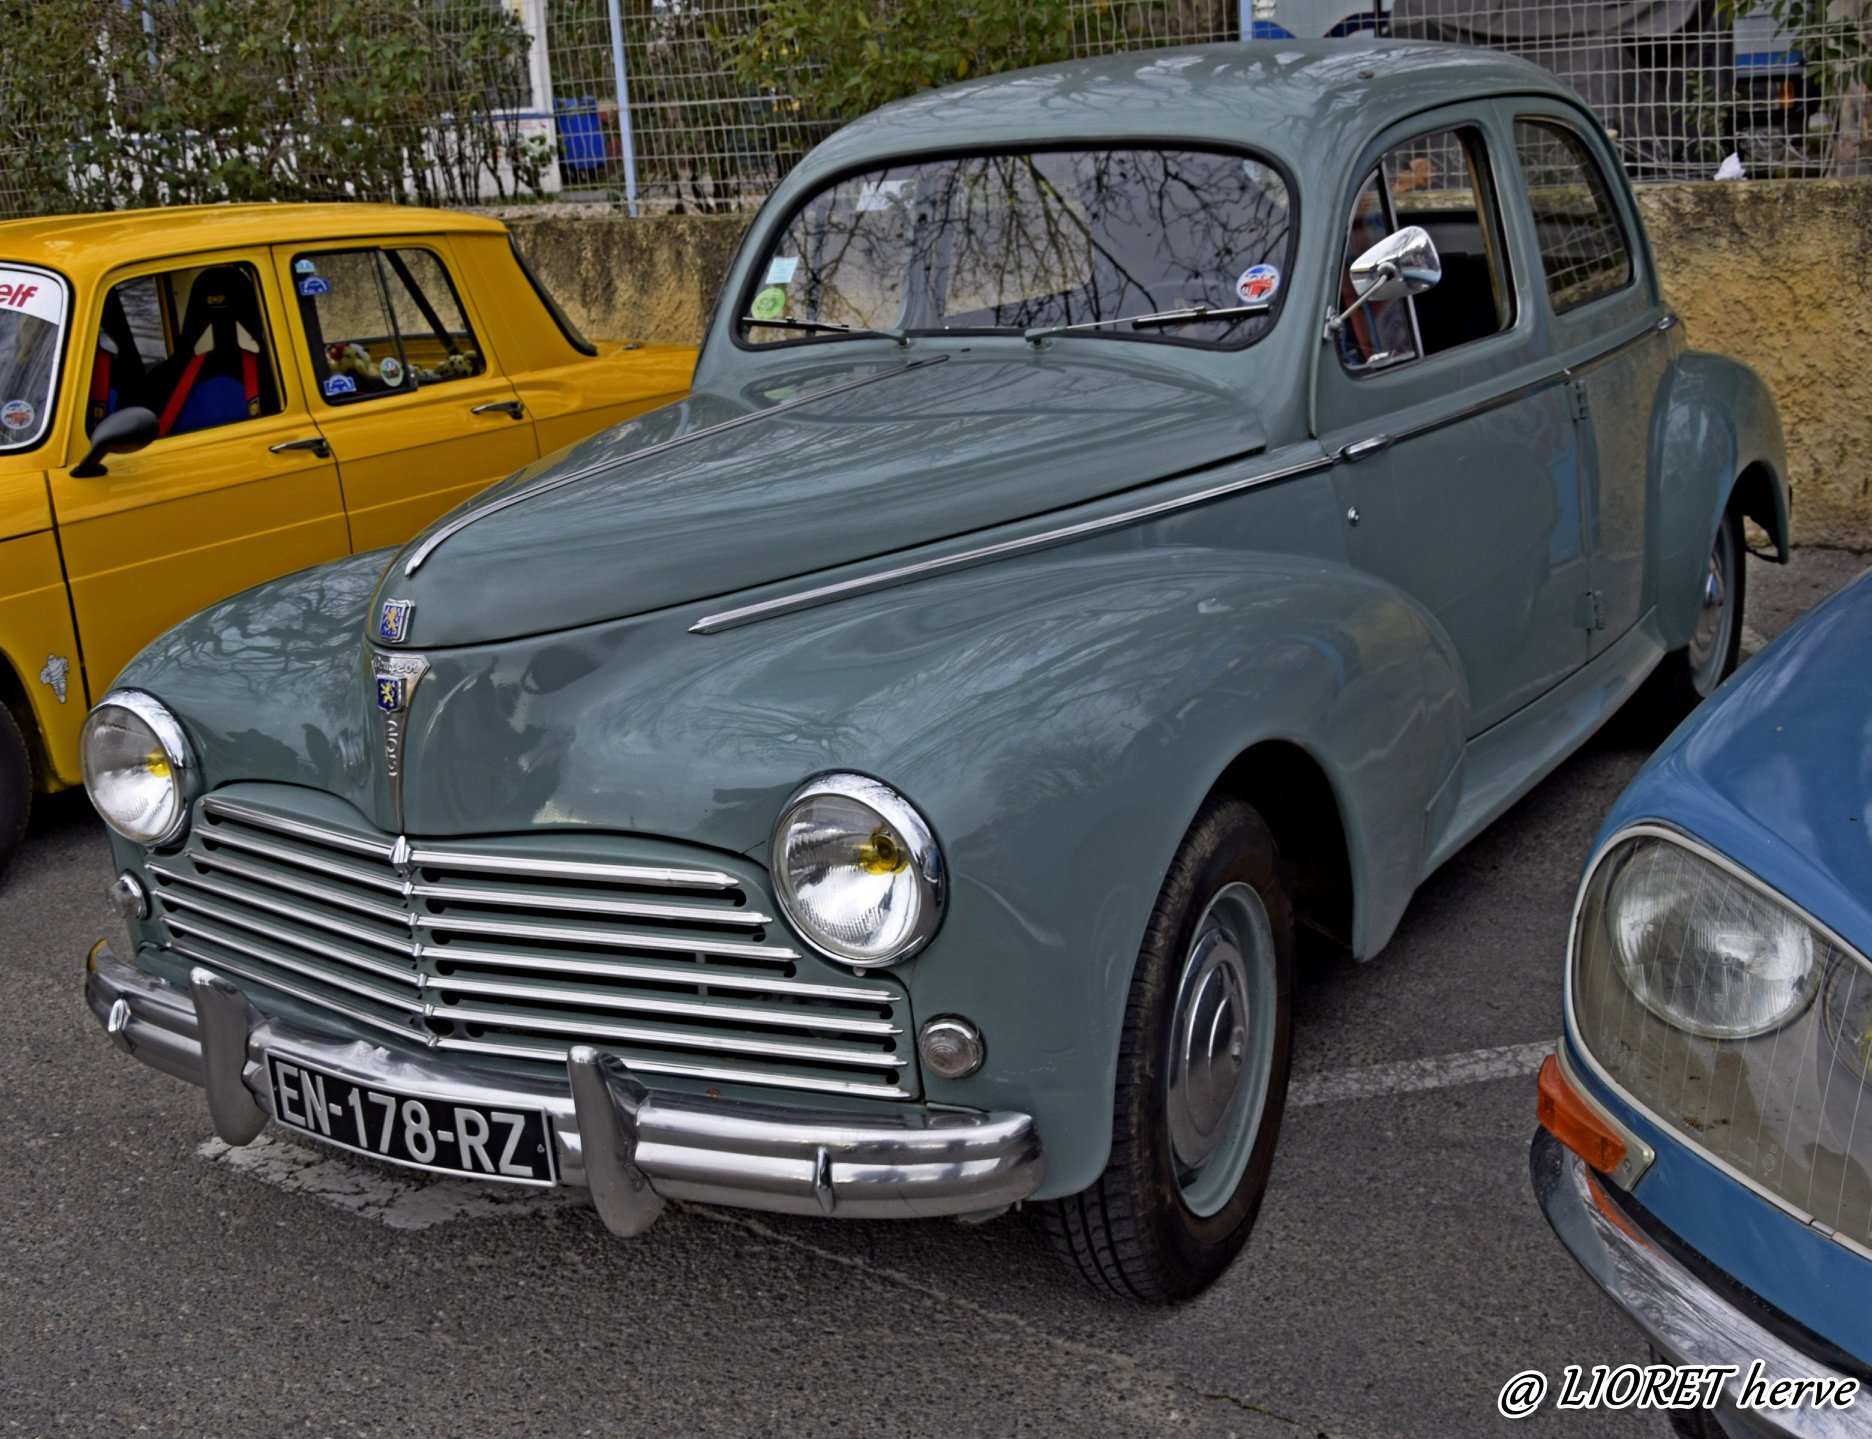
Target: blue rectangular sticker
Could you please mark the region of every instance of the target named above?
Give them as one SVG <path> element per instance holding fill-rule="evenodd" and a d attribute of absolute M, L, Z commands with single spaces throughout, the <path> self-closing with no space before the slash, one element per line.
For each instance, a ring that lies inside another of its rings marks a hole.
<path fill-rule="evenodd" d="M 355 380 L 349 375 L 338 374 L 328 377 L 323 383 L 323 392 L 328 398 L 355 393 L 357 388 Z"/>
<path fill-rule="evenodd" d="M 300 279 L 297 286 L 299 294 L 303 297 L 311 297 L 329 294 L 331 288 L 328 280 L 321 276 L 311 275 Z"/>

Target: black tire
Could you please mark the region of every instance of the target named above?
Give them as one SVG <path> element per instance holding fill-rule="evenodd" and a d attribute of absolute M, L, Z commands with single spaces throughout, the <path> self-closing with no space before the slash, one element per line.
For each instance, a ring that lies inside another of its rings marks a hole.
<path fill-rule="evenodd" d="M 1723 590 L 1723 611 L 1716 634 L 1705 637 L 1704 628 L 1712 614 L 1706 606 L 1701 612 L 1698 634 L 1690 644 L 1665 656 L 1649 683 L 1647 711 L 1657 719 L 1673 726 L 1699 705 L 1734 672 L 1739 661 L 1746 592 L 1746 555 L 1741 514 L 1733 505 L 1726 512 L 1714 538 L 1708 569 L 1700 572 L 1707 596 L 1710 575 L 1714 573 Z"/>
<path fill-rule="evenodd" d="M 1036 1206 L 1061 1258 L 1098 1289 L 1128 1302 L 1158 1304 L 1190 1299 L 1221 1275 L 1247 1241 L 1266 1190 L 1285 1101 L 1291 1047 L 1294 934 L 1291 889 L 1271 833 L 1255 809 L 1232 797 L 1212 797 L 1203 804 L 1170 865 L 1141 947 L 1130 990 L 1119 1054 L 1110 1158 L 1098 1181 L 1080 1194 Z M 1176 1083 L 1179 1110 L 1172 1119 L 1175 1034 L 1180 1010 L 1192 1035 L 1205 1015 L 1228 1014 L 1215 992 L 1242 993 L 1233 1016 L 1243 1038 L 1221 1072 L 1238 1076 L 1219 1105 L 1214 1100 L 1217 1064 L 1202 1064 L 1200 1077 L 1181 1076 Z M 1227 1138 L 1196 1137 L 1216 1147 L 1192 1169 L 1179 1158 L 1178 1146 L 1191 1147 L 1190 1112 L 1196 1104 L 1228 1113 L 1210 1124 Z M 1240 930 L 1245 988 L 1234 991 L 1217 948 Z M 1256 1120 L 1255 1089 L 1263 1093 Z"/>
<path fill-rule="evenodd" d="M 29 752 L 23 736 L 12 714 L 4 705 L 0 705 L 0 876 L 4 874 L 23 840 L 30 812 L 32 793 L 32 766 Z"/>

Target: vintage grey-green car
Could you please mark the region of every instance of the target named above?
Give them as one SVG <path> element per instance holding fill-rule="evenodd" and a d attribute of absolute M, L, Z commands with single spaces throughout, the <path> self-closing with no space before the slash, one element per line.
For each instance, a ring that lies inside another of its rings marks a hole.
<path fill-rule="evenodd" d="M 1691 348 L 1666 307 L 1632 195 L 1600 126 L 1555 79 L 1499 55 L 1403 43 L 1275 42 L 1110 57 L 962 84 L 890 105 L 816 148 L 753 220 L 709 327 L 691 396 L 537 463 L 443 518 L 406 546 L 305 571 L 216 605 L 148 647 L 87 722 L 89 792 L 111 827 L 130 952 L 90 955 L 88 1004 L 120 1049 L 204 1088 L 215 1132 L 242 1145 L 268 1123 L 403 1165 L 524 1185 L 586 1185 L 606 1226 L 634 1235 L 671 1199 L 849 1218 L 986 1215 L 1035 1204 L 1068 1260 L 1121 1297 L 1175 1300 L 1214 1280 L 1244 1243 L 1268 1181 L 1289 1074 L 1296 931 L 1305 926 L 1364 958 L 1382 949 L 1419 883 L 1565 757 L 1649 677 L 1653 703 L 1688 707 L 1737 662 L 1745 516 L 1786 556 L 1788 498 L 1778 417 L 1754 374 Z"/>

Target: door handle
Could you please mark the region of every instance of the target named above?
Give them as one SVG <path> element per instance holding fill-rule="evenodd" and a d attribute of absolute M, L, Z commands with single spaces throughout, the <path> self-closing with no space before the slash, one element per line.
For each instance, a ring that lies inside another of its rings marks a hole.
<path fill-rule="evenodd" d="M 504 412 L 513 420 L 518 421 L 524 419 L 525 411 L 523 403 L 516 400 L 490 402 L 474 406 L 471 411 L 474 416 L 494 412 Z"/>
<path fill-rule="evenodd" d="M 279 443 L 270 447 L 270 453 L 277 454 L 298 451 L 308 451 L 318 458 L 327 459 L 331 457 L 331 451 L 327 440 L 322 436 L 313 436 Z"/>

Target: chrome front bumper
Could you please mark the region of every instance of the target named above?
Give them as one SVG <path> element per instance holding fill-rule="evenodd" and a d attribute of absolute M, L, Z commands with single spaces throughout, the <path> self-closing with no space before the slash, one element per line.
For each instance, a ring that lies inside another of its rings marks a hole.
<path fill-rule="evenodd" d="M 136 969 L 99 944 L 88 960 L 85 997 L 116 1046 L 155 1068 L 204 1088 L 215 1130 L 230 1145 L 250 1142 L 273 1114 L 264 1056 L 273 1053 L 382 1089 L 457 1102 L 532 1107 L 547 1113 L 562 1182 L 588 1187 L 605 1225 L 620 1235 L 642 1232 L 670 1198 L 779 1212 L 858 1218 L 914 1218 L 992 1213 L 1030 1195 L 1043 1179 L 1044 1161 L 1033 1119 L 1027 1114 L 929 1111 L 872 1115 L 649 1091 L 618 1058 L 580 1045 L 570 1050 L 565 1078 L 490 1076 L 420 1054 L 401 1053 L 368 1042 L 336 1040 L 259 1014 L 236 986 L 200 968 L 186 990 Z"/>
<path fill-rule="evenodd" d="M 1758 1359 L 1767 1378 L 1835 1377 L 1837 1372 L 1767 1329 L 1695 1274 L 1653 1244 L 1600 1192 L 1584 1163 L 1543 1129 L 1536 1132 L 1529 1155 L 1534 1190 L 1553 1229 L 1579 1264 L 1631 1318 L 1669 1363 L 1735 1366 L 1744 1377 Z M 1741 1380 L 1728 1380 L 1716 1416 L 1726 1432 L 1740 1439 L 1867 1439 L 1870 1397 L 1862 1393 L 1849 1409 L 1738 1410 L 1735 1403 Z"/>

